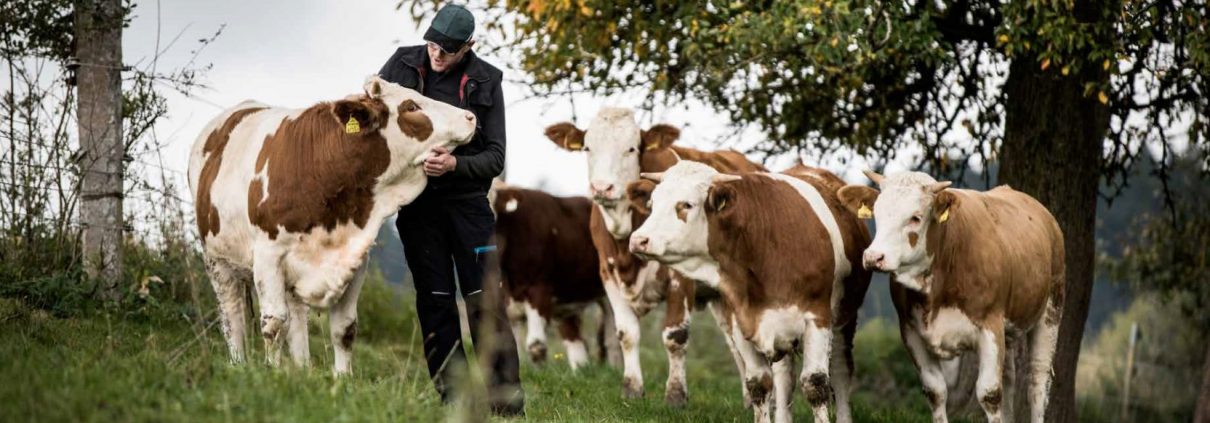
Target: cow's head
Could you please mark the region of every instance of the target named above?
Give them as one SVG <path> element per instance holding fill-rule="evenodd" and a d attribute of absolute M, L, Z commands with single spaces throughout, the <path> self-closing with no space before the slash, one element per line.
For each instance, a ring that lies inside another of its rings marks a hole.
<path fill-rule="evenodd" d="M 399 161 L 415 166 L 422 164 L 433 147 L 454 148 L 470 141 L 475 133 L 477 123 L 474 113 L 423 96 L 418 92 L 384 80 L 374 75 L 367 78 L 364 86 L 365 94 L 356 95 L 331 103 L 332 116 L 351 134 L 380 134 L 386 141 L 392 156 L 392 162 Z"/>
<path fill-rule="evenodd" d="M 863 185 L 848 185 L 839 190 L 838 195 L 846 207 L 862 218 L 875 218 L 877 229 L 874 240 L 864 253 L 863 264 L 866 268 L 895 273 L 907 273 L 908 278 L 920 273 L 932 264 L 926 250 L 926 235 L 931 225 L 944 224 L 955 205 L 956 194 L 945 189 L 952 183 L 947 181 L 939 182 L 925 173 L 911 172 L 886 177 L 867 170 L 866 175 L 880 187 L 883 191 Z M 913 278 L 915 286 L 909 286 L 922 290 L 927 290 L 922 281 Z"/>
<path fill-rule="evenodd" d="M 546 127 L 546 136 L 559 147 L 572 151 L 585 151 L 588 155 L 588 173 L 590 184 L 590 192 L 594 202 L 601 207 L 608 229 L 616 239 L 626 238 L 632 230 L 629 204 L 624 197 L 628 184 L 639 179 L 640 164 L 644 155 L 657 153 L 669 147 L 679 137 L 680 129 L 667 125 L 659 124 L 642 131 L 635 121 L 633 110 L 620 108 L 605 108 L 600 111 L 586 130 L 581 130 L 568 121 Z"/>
<path fill-rule="evenodd" d="M 650 216 L 630 237 L 630 251 L 642 257 L 668 264 L 675 264 L 692 258 L 709 258 L 707 214 L 725 210 L 727 199 L 719 197 L 728 195 L 724 182 L 736 180 L 741 177 L 721 173 L 707 165 L 690 161 L 681 161 L 661 174 L 644 174 L 643 177 L 660 182 L 650 192 L 650 199 L 646 206 L 650 209 Z M 642 185 L 651 183 L 645 181 L 632 184 L 629 190 L 637 194 L 643 191 Z M 643 200 L 642 196 L 634 195 L 635 202 Z"/>

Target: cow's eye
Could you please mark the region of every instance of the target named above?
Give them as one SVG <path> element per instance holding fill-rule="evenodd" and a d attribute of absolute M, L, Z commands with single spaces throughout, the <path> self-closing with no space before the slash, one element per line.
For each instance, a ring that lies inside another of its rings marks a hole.
<path fill-rule="evenodd" d="M 910 218 L 910 223 L 916 225 L 922 223 L 922 219 L 919 215 L 915 215 Z"/>
<path fill-rule="evenodd" d="M 408 113 L 409 112 L 415 112 L 419 110 L 420 108 L 417 104 L 413 103 L 410 103 L 407 108 Z"/>
<path fill-rule="evenodd" d="M 589 147 L 585 145 L 585 146 L 582 147 L 581 150 L 582 151 L 586 152 L 589 151 Z"/>
<path fill-rule="evenodd" d="M 631 147 L 626 151 L 629 153 L 633 153 L 637 151 L 636 147 Z"/>

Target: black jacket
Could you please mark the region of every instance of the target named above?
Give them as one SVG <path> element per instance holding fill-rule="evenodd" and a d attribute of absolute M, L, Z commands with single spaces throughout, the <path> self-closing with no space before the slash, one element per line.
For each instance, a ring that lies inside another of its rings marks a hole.
<path fill-rule="evenodd" d="M 504 167 L 506 142 L 504 104 L 501 84 L 502 72 L 476 56 L 473 52 L 469 52 L 459 64 L 448 72 L 462 72 L 452 78 L 444 78 L 441 83 L 457 84 L 458 99 L 437 99 L 472 112 L 477 116 L 478 128 L 474 137 L 468 144 L 456 148 L 453 154 L 457 157 L 457 164 L 454 170 L 439 177 L 430 177 L 429 182 L 422 196 L 439 196 L 447 198 L 461 198 L 486 195 L 492 179 L 502 173 Z M 427 50 L 424 45 L 398 48 L 378 73 L 383 79 L 418 91 L 426 96 L 433 97 L 425 88 L 426 73 L 431 72 Z"/>

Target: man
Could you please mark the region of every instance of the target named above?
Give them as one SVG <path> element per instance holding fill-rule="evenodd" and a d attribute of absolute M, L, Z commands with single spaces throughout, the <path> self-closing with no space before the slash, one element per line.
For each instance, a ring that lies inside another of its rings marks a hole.
<path fill-rule="evenodd" d="M 397 225 L 417 293 L 417 309 L 429 372 L 444 403 L 456 399 L 452 376 L 468 374 L 454 292 L 462 293 L 475 346 L 486 367 L 489 402 L 493 413 L 510 416 L 523 414 L 523 394 L 520 386 L 517 351 L 502 304 L 492 241 L 495 221 L 486 196 L 493 178 L 502 173 L 505 155 L 505 118 L 501 71 L 477 57 L 471 50 L 473 46 L 474 17 L 462 6 L 448 5 L 439 10 L 424 37 L 428 44 L 399 48 L 378 73 L 385 79 L 416 90 L 428 97 L 472 111 L 476 115 L 479 126 L 474 140 L 452 152 L 437 147 L 423 165 L 429 181 L 425 191 L 412 203 L 399 210 Z M 492 339 L 490 351 L 484 349 L 486 335 Z M 493 276 L 484 282 L 485 273 Z"/>

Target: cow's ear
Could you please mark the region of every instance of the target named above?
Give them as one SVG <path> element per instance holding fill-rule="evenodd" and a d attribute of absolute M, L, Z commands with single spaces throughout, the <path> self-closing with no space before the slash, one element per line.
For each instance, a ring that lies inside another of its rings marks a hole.
<path fill-rule="evenodd" d="M 735 190 L 730 183 L 713 183 L 709 189 L 705 206 L 707 214 L 720 215 L 724 215 L 728 213 L 732 210 L 737 199 Z"/>
<path fill-rule="evenodd" d="M 673 144 L 680 137 L 680 129 L 666 124 L 657 124 L 648 129 L 641 132 L 641 142 L 643 151 L 651 151 L 666 148 Z"/>
<path fill-rule="evenodd" d="M 561 148 L 571 151 L 579 151 L 584 149 L 584 131 L 579 129 L 572 122 L 563 122 L 548 126 L 545 130 L 545 136 Z"/>
<path fill-rule="evenodd" d="M 869 219 L 873 217 L 873 205 L 879 194 L 878 190 L 868 186 L 862 185 L 847 185 L 838 190 L 837 194 L 841 202 L 848 210 L 855 214 L 861 219 Z"/>
<path fill-rule="evenodd" d="M 934 198 L 933 207 L 933 213 L 934 219 L 938 222 L 943 223 L 949 220 L 960 207 L 960 201 L 959 197 L 954 190 L 944 189 L 937 193 Z"/>
<path fill-rule="evenodd" d="M 386 118 L 384 112 L 385 106 L 379 100 L 365 99 L 346 99 L 332 103 L 331 112 L 334 118 L 341 126 L 346 134 L 353 135 L 360 135 L 374 132 L 381 128 Z"/>
<path fill-rule="evenodd" d="M 627 198 L 633 209 L 641 214 L 648 215 L 651 213 L 651 194 L 657 184 L 651 180 L 641 179 L 640 180 L 632 182 L 627 186 L 626 192 Z"/>

